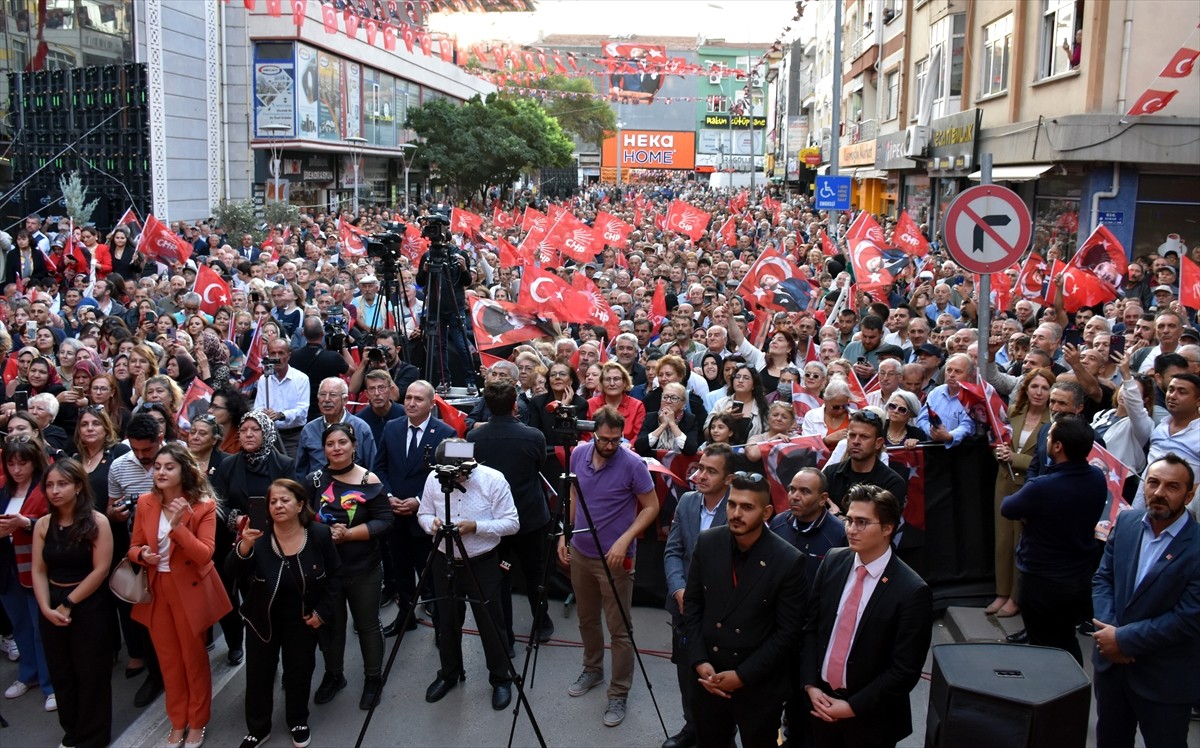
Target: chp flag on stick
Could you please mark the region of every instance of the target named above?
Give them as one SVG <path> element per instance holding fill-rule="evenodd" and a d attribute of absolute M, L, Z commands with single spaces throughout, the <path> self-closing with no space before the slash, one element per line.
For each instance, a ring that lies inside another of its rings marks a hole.
<path fill-rule="evenodd" d="M 139 237 L 137 248 L 145 257 L 156 260 L 168 265 L 186 263 L 193 251 L 192 245 L 180 238 L 151 214 L 147 216 L 145 226 Z"/>
<path fill-rule="evenodd" d="M 683 201 L 676 199 L 670 205 L 665 220 L 665 230 L 688 235 L 693 241 L 697 241 L 702 237 L 707 226 L 711 219 L 710 214 Z"/>
<path fill-rule="evenodd" d="M 600 211 L 596 215 L 592 228 L 595 251 L 600 251 L 604 246 L 623 247 L 627 237 L 635 228 L 623 220 L 605 211 Z"/>

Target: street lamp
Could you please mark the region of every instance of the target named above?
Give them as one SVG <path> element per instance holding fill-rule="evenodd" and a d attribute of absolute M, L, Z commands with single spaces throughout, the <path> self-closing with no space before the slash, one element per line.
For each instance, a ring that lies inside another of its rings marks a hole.
<path fill-rule="evenodd" d="M 280 124 L 271 124 L 260 128 L 272 137 L 270 148 L 270 164 L 269 169 L 272 175 L 274 183 L 274 195 L 276 201 L 281 201 L 280 193 L 281 173 L 281 147 L 280 142 L 283 134 L 292 130 L 287 126 Z"/>
<path fill-rule="evenodd" d="M 621 130 L 625 127 L 625 123 L 618 119 L 616 123 L 616 139 L 615 146 L 616 168 L 616 185 L 621 186 L 621 157 L 622 153 L 621 144 Z M 621 105 L 618 101 L 618 107 Z"/>
<path fill-rule="evenodd" d="M 354 162 L 353 171 L 353 213 L 357 217 L 359 210 L 359 183 L 360 161 L 361 147 L 368 141 L 360 136 L 351 136 L 344 139 L 351 145 L 351 151 Z"/>
<path fill-rule="evenodd" d="M 410 143 L 404 143 L 399 146 L 402 150 L 402 156 L 404 168 L 404 209 L 406 218 L 409 214 L 409 177 L 411 162 L 411 156 L 406 152 L 410 149 L 415 149 L 417 145 Z"/>

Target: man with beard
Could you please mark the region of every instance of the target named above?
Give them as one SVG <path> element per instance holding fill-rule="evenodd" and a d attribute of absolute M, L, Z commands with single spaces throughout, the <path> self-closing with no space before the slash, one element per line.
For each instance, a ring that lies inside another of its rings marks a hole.
<path fill-rule="evenodd" d="M 835 505 L 842 506 L 852 486 L 865 483 L 889 490 L 903 508 L 906 500 L 907 481 L 880 460 L 884 447 L 884 421 L 875 411 L 865 409 L 851 413 L 845 442 L 847 458 L 844 462 L 826 465 L 824 474 L 828 482 L 829 497 Z"/>

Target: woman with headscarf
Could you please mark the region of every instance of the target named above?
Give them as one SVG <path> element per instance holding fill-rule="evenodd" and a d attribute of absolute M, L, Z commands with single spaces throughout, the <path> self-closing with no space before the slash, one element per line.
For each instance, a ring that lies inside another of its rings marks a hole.
<path fill-rule="evenodd" d="M 59 403 L 59 410 L 54 422 L 68 433 L 73 433 L 77 422 L 80 410 L 90 404 L 88 396 L 92 379 L 98 374 L 99 368 L 91 360 L 79 360 L 73 365 L 71 378 L 63 381 L 70 383 L 70 387 L 57 394 L 57 399 Z"/>
<path fill-rule="evenodd" d="M 194 353 L 195 363 L 201 379 L 216 389 L 219 385 L 229 381 L 230 376 L 229 363 L 230 350 L 213 330 L 209 329 L 203 332 L 195 347 Z"/>
<path fill-rule="evenodd" d="M 234 575 L 226 571 L 226 557 L 237 537 L 237 527 L 240 516 L 250 515 L 255 525 L 266 518 L 266 498 L 273 481 L 294 475 L 294 461 L 279 450 L 279 440 L 273 421 L 264 412 L 255 410 L 242 415 L 237 431 L 241 450 L 221 461 L 210 481 L 219 503 L 219 521 L 217 526 L 215 562 L 235 611 L 239 607 Z M 228 661 L 232 664 L 239 664 L 243 657 L 244 628 L 240 616 L 234 612 L 222 618 L 221 623 L 228 647 Z"/>
<path fill-rule="evenodd" d="M 198 366 L 190 354 L 178 350 L 175 355 L 168 358 L 165 369 L 167 376 L 175 380 L 182 392 L 186 393 L 191 384 L 199 374 Z"/>

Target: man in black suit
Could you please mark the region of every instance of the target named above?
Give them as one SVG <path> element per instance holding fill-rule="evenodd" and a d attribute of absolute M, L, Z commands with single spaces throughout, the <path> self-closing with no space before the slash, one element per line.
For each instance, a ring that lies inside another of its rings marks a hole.
<path fill-rule="evenodd" d="M 728 747 L 737 729 L 744 747 L 776 746 L 779 714 L 790 692 L 789 661 L 800 641 L 807 590 L 801 554 L 784 540 L 764 529 L 772 514 L 769 486 L 761 474 L 735 473 L 726 503 L 728 524 L 701 532 L 692 561 L 684 594 L 684 630 L 688 657 L 698 678 L 693 686 L 692 703 L 698 746 Z"/>
<path fill-rule="evenodd" d="M 501 538 L 499 548 L 501 561 L 510 564 L 508 573 L 503 574 L 501 601 L 510 651 L 516 641 L 513 628 L 511 566 L 515 562 L 522 571 L 532 615 L 538 620 L 536 634 L 540 642 L 547 642 L 553 633 L 553 624 L 545 612 L 545 601 L 538 598 L 548 547 L 544 543 L 551 517 L 541 482 L 541 471 L 546 459 L 546 438 L 541 431 L 521 423 L 516 416 L 517 391 L 512 380 L 489 381 L 485 388 L 483 401 L 491 414 L 490 419 L 467 433 L 467 441 L 475 444 L 475 458 L 479 463 L 500 471 L 509 483 L 520 520 L 520 528 L 516 534 Z"/>
<path fill-rule="evenodd" d="M 811 594 L 803 644 L 803 680 L 811 705 L 813 745 L 819 748 L 873 748 L 894 745 L 912 732 L 910 693 L 918 682 L 931 639 L 932 595 L 924 581 L 892 552 L 891 540 L 899 524 L 901 512 L 897 498 L 883 488 L 861 483 L 849 489 L 845 526 L 849 548 L 831 550 L 818 572 Z"/>

